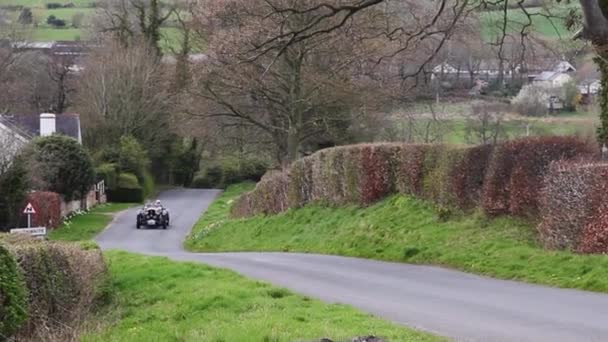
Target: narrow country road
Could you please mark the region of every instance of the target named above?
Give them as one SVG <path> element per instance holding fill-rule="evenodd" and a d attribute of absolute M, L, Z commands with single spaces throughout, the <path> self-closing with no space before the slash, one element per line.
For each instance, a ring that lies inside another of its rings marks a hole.
<path fill-rule="evenodd" d="M 151 255 L 166 256 L 174 260 L 199 262 L 230 269 L 250 277 L 266 281 L 321 300 L 348 304 L 394 322 L 447 336 L 459 341 L 608 341 L 608 295 L 545 287 L 481 277 L 435 267 L 417 266 L 340 257 L 302 254 L 270 253 L 243 253 L 203 254 L 189 253 L 183 250 L 182 242 L 200 215 L 214 199 L 218 192 L 209 190 L 172 190 L 162 194 L 161 199 L 171 211 L 172 225 L 169 230 L 135 230 L 135 208 L 120 214 L 111 225 L 97 240 L 103 249 L 119 249 Z"/>

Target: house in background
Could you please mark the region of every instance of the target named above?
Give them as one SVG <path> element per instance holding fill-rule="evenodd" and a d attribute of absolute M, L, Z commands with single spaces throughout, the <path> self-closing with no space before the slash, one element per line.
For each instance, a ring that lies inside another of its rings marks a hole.
<path fill-rule="evenodd" d="M 572 64 L 566 61 L 560 61 L 550 70 L 542 72 L 534 78 L 532 82 L 535 84 L 541 85 L 549 87 L 560 87 L 573 80 L 576 69 Z"/>
<path fill-rule="evenodd" d="M 61 134 L 75 139 L 82 145 L 82 138 L 80 122 L 80 118 L 78 114 L 58 114 L 44 113 L 39 115 L 4 115 L 0 116 L 0 124 L 4 124 L 7 127 L 11 127 L 12 132 L 29 141 L 34 137 L 41 136 L 48 136 L 54 134 Z"/>
<path fill-rule="evenodd" d="M 13 124 L 7 120 L 4 120 L 2 116 L 0 116 L 0 168 L 7 168 L 11 165 L 13 158 L 29 141 L 31 137 L 28 133 Z"/>
<path fill-rule="evenodd" d="M 45 113 L 38 115 L 0 115 L 0 138 L 6 138 L 2 140 L 12 141 L 9 153 L 3 153 L 3 158 L 12 158 L 35 137 L 42 136 L 49 136 L 55 134 L 60 134 L 73 138 L 82 144 L 82 135 L 80 122 L 80 118 L 78 114 L 60 114 Z M 105 185 L 103 180 L 93 186 L 91 190 L 84 199 L 70 202 L 63 202 L 61 205 L 61 217 L 65 217 L 71 213 L 76 211 L 89 209 L 97 204 L 106 202 Z"/>
<path fill-rule="evenodd" d="M 549 87 L 560 87 L 574 79 L 572 76 L 566 73 L 562 73 L 557 71 L 544 71 L 533 80 L 533 84 L 541 85 Z"/>

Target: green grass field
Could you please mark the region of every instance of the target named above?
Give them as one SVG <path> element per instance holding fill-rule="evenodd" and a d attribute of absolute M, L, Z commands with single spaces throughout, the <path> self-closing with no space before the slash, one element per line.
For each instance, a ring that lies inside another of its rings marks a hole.
<path fill-rule="evenodd" d="M 318 205 L 313 205 L 279 215 L 246 219 L 230 219 L 227 214 L 232 201 L 243 191 L 251 189 L 252 185 L 240 185 L 229 188 L 211 207 L 198 223 L 185 245 L 192 251 L 219 252 L 230 251 L 283 251 L 321 253 L 421 264 L 435 264 L 499 278 L 519 280 L 554 286 L 604 292 L 608 292 L 608 278 L 604 275 L 608 266 L 608 256 L 601 255 L 585 256 L 562 251 L 549 251 L 542 249 L 536 240 L 535 226 L 528 222 L 507 217 L 488 219 L 479 214 L 457 216 L 445 221 L 439 221 L 433 206 L 420 200 L 402 196 L 394 196 L 368 208 L 346 207 L 331 208 Z"/>
<path fill-rule="evenodd" d="M 523 119 L 504 121 L 501 125 L 501 133 L 499 136 L 500 140 L 508 140 L 529 136 L 578 136 L 583 138 L 587 137 L 594 136 L 597 124 L 592 120 L 570 120 L 566 118 L 562 118 L 559 120 L 549 120 L 527 119 Z M 459 118 L 444 120 L 439 126 L 435 126 L 431 129 L 432 135 L 436 135 L 438 139 L 436 142 L 440 142 L 454 144 L 473 144 L 480 143 L 479 139 L 473 133 L 468 132 L 466 119 Z M 407 137 L 410 127 L 410 123 L 398 120 L 394 120 L 390 128 L 390 132 L 386 132 L 381 136 L 382 140 L 393 141 L 401 141 Z M 420 132 L 414 137 L 421 142 L 429 119 L 419 119 L 413 124 L 417 132 Z"/>
<path fill-rule="evenodd" d="M 49 233 L 49 239 L 53 240 L 72 241 L 85 241 L 93 239 L 98 234 L 105 229 L 112 220 L 114 214 L 131 207 L 135 204 L 114 203 L 97 206 L 88 213 L 76 216 L 63 224 L 63 225 Z"/>
<path fill-rule="evenodd" d="M 528 31 L 545 39 L 569 39 L 573 34 L 566 27 L 564 18 L 570 9 L 577 8 L 578 5 L 558 4 L 554 3 L 550 10 L 539 8 L 528 8 L 527 11 L 530 15 L 530 17 L 520 9 L 514 9 L 508 10 L 508 33 L 519 33 L 523 27 L 529 25 L 530 21 L 533 23 Z M 502 11 L 481 12 L 480 18 L 482 25 L 482 36 L 488 41 L 495 41 L 496 37 L 501 33 L 501 26 L 503 22 L 504 15 Z"/>
<path fill-rule="evenodd" d="M 248 342 L 316 341 L 324 337 L 347 341 L 354 337 L 373 334 L 384 337 L 391 341 L 437 341 L 441 338 L 392 324 L 363 313 L 344 305 L 325 304 L 264 283 L 246 279 L 232 272 L 208 267 L 200 264 L 172 262 L 165 258 L 140 256 L 123 252 L 108 252 L 107 256 L 112 282 L 108 290 L 112 297 L 105 310 L 89 323 L 92 328 L 79 340 L 93 342 L 118 341 L 133 342 L 137 341 Z"/>
<path fill-rule="evenodd" d="M 91 7 L 95 2 L 95 0 L 0 0 L 0 6 L 13 6 L 18 5 L 26 7 L 35 8 L 43 8 L 49 3 L 59 3 L 63 4 L 68 3 L 73 3 L 77 7 Z"/>

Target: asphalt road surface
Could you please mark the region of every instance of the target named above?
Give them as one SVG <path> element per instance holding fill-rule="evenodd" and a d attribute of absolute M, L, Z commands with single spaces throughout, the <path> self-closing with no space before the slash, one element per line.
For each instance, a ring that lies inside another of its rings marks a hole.
<path fill-rule="evenodd" d="M 189 253 L 183 250 L 182 242 L 200 215 L 219 193 L 209 190 L 172 190 L 162 194 L 161 199 L 171 212 L 172 226 L 167 230 L 135 230 L 136 209 L 121 213 L 97 240 L 103 249 L 120 249 L 152 255 L 166 256 L 174 260 L 199 262 L 233 270 L 250 277 L 271 282 L 299 293 L 330 302 L 348 304 L 394 322 L 447 336 L 459 341 L 608 341 L 608 295 L 579 291 L 551 288 L 481 277 L 435 267 L 417 266 L 341 257 L 304 254 L 266 253 L 241 253 L 203 254 Z"/>

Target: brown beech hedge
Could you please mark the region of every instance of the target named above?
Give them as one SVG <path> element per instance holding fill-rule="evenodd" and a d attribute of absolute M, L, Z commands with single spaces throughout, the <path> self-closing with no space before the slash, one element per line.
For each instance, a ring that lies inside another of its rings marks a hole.
<path fill-rule="evenodd" d="M 584 253 L 608 253 L 608 163 L 588 162 L 560 162 L 552 164 L 544 182 L 544 189 L 540 201 L 541 222 L 538 227 L 540 238 L 547 248 L 558 249 L 567 249 Z"/>
<path fill-rule="evenodd" d="M 581 252 L 594 253 L 608 251 L 608 204 L 604 204 L 608 198 L 608 165 L 597 163 L 597 148 L 573 137 L 535 137 L 510 141 L 495 145 L 459 146 L 436 144 L 411 144 L 385 143 L 344 146 L 323 150 L 295 162 L 285 170 L 269 173 L 259 182 L 254 190 L 238 199 L 232 207 L 232 216 L 247 217 L 262 214 L 275 214 L 313 202 L 321 202 L 334 205 L 352 204 L 367 206 L 392 194 L 400 193 L 431 201 L 443 208 L 466 210 L 481 208 L 488 216 L 511 215 L 540 220 L 538 229 L 541 240 L 548 248 L 571 249 Z"/>

